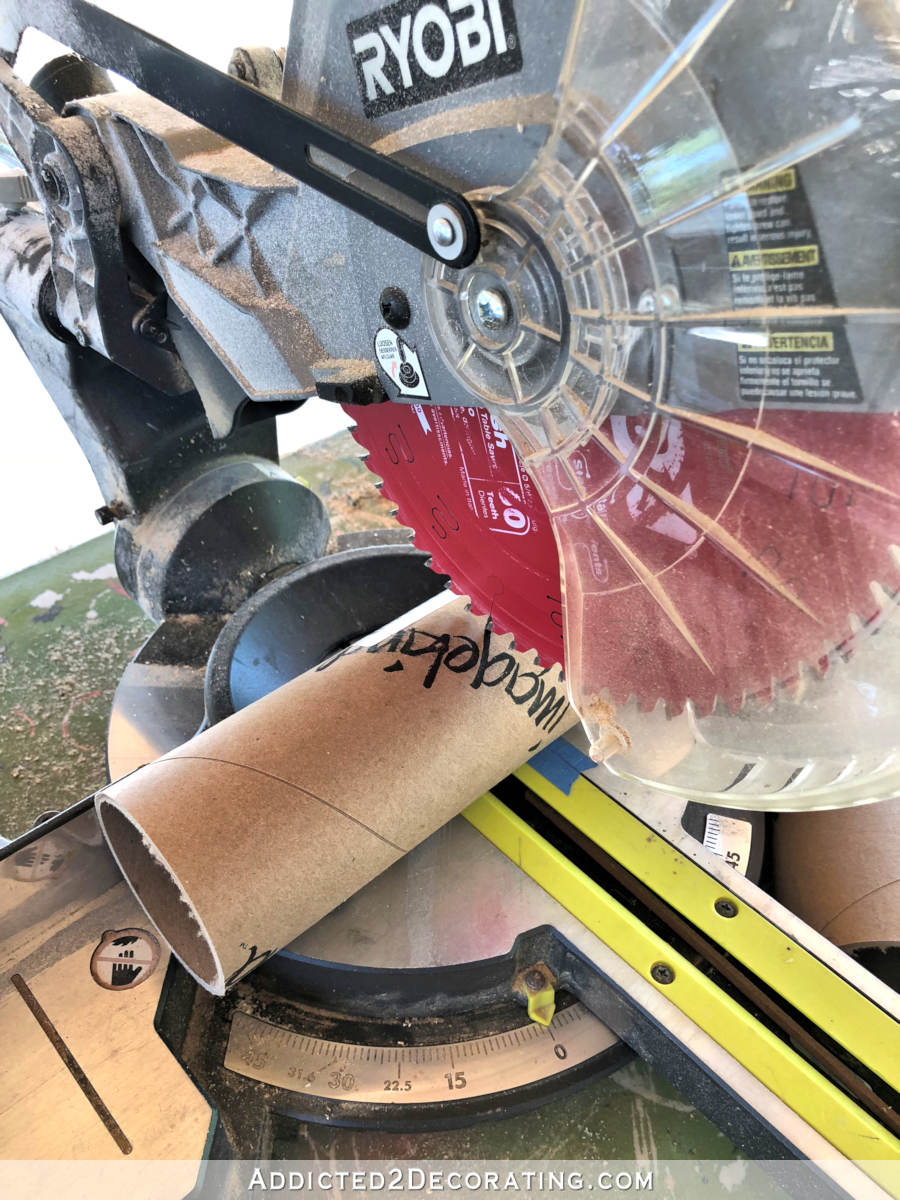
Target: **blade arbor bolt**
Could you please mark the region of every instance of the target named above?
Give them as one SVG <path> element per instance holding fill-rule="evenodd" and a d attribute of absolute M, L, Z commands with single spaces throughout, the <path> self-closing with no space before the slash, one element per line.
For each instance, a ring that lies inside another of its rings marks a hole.
<path fill-rule="evenodd" d="M 475 303 L 480 321 L 486 329 L 493 330 L 500 328 L 509 321 L 510 309 L 507 298 L 499 290 L 490 288 L 482 288 L 475 297 Z"/>

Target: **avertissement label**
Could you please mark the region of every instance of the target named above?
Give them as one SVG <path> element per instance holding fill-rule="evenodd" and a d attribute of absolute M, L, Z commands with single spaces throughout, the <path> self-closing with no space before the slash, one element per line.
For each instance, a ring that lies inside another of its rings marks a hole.
<path fill-rule="evenodd" d="M 422 4 L 421 0 L 401 0 L 347 24 L 347 32 L 365 114 L 368 118 L 404 108 L 522 70 L 522 57 L 512 0 L 444 0 Z"/>

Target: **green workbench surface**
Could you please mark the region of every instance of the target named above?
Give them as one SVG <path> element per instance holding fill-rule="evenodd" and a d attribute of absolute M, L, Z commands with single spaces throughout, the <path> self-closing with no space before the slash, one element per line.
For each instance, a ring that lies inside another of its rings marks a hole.
<path fill-rule="evenodd" d="M 11 837 L 28 829 L 39 814 L 72 804 L 106 781 L 105 750 L 107 720 L 114 691 L 125 667 L 155 626 L 122 591 L 113 566 L 113 532 L 108 533 L 0 581 L 0 835 Z M 359 461 L 360 449 L 347 432 L 285 457 L 281 466 L 316 490 L 327 507 L 332 526 L 332 550 L 338 534 L 396 526 L 390 507 L 375 488 L 375 479 Z"/>

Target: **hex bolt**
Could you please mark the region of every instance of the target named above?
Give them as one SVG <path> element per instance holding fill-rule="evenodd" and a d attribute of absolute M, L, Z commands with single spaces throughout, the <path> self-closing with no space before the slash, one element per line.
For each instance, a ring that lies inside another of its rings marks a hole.
<path fill-rule="evenodd" d="M 639 314 L 650 316 L 656 314 L 658 307 L 664 313 L 680 312 L 681 304 L 679 293 L 673 285 L 665 285 L 659 290 L 658 299 L 656 293 L 650 289 L 643 292 L 639 298 L 636 307 Z"/>
<path fill-rule="evenodd" d="M 68 199 L 68 190 L 64 180 L 58 171 L 53 167 L 45 164 L 40 167 L 39 174 L 40 181 L 47 200 L 54 205 L 64 205 Z"/>
<path fill-rule="evenodd" d="M 148 316 L 141 319 L 138 327 L 138 331 L 141 337 L 161 345 L 165 343 L 168 339 L 168 335 L 164 327 L 159 322 Z"/>
<path fill-rule="evenodd" d="M 482 288 L 475 297 L 475 303 L 480 321 L 487 330 L 497 330 L 508 323 L 510 313 L 508 301 L 502 292 L 493 288 Z"/>
<path fill-rule="evenodd" d="M 533 993 L 540 991 L 547 986 L 547 981 L 542 970 L 536 967 L 527 970 L 522 980 L 525 986 L 528 991 Z"/>
<path fill-rule="evenodd" d="M 714 908 L 717 914 L 725 918 L 734 918 L 737 914 L 738 908 L 735 902 L 727 898 L 718 898 L 714 904 Z"/>
<path fill-rule="evenodd" d="M 108 505 L 104 505 L 95 510 L 95 516 L 100 525 L 104 526 L 116 521 L 124 519 L 128 514 L 128 510 L 125 504 L 121 500 L 117 500 Z"/>
<path fill-rule="evenodd" d="M 269 47 L 261 46 L 234 47 L 227 69 L 229 75 L 276 98 L 280 98 L 283 75 L 283 63 L 282 54 Z"/>
<path fill-rule="evenodd" d="M 662 962 L 658 962 L 651 967 L 650 973 L 653 980 L 662 985 L 667 985 L 672 983 L 675 978 L 675 972 L 673 968 L 667 964 Z"/>
<path fill-rule="evenodd" d="M 379 302 L 379 306 L 382 318 L 388 325 L 395 329 L 402 329 L 408 327 L 411 317 L 411 311 L 408 299 L 402 290 L 394 286 L 388 286 L 382 291 Z"/>
<path fill-rule="evenodd" d="M 638 299 L 636 307 L 638 313 L 644 315 L 651 315 L 655 313 L 656 309 L 656 297 L 652 290 L 646 290 Z"/>

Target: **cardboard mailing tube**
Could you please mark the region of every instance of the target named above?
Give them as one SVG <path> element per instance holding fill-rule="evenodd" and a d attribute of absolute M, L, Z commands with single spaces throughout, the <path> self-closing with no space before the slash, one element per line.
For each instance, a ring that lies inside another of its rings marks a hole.
<path fill-rule="evenodd" d="M 417 623 L 368 646 L 359 643 L 99 793 L 96 803 L 102 829 L 125 877 L 153 923 L 192 976 L 217 995 L 342 902 L 575 722 L 559 668 L 542 668 L 468 610 L 466 599 L 457 597 Z"/>
<path fill-rule="evenodd" d="M 776 897 L 820 933 L 845 950 L 867 947 L 900 947 L 900 797 L 861 806 L 824 812 L 780 814 L 775 827 Z"/>

